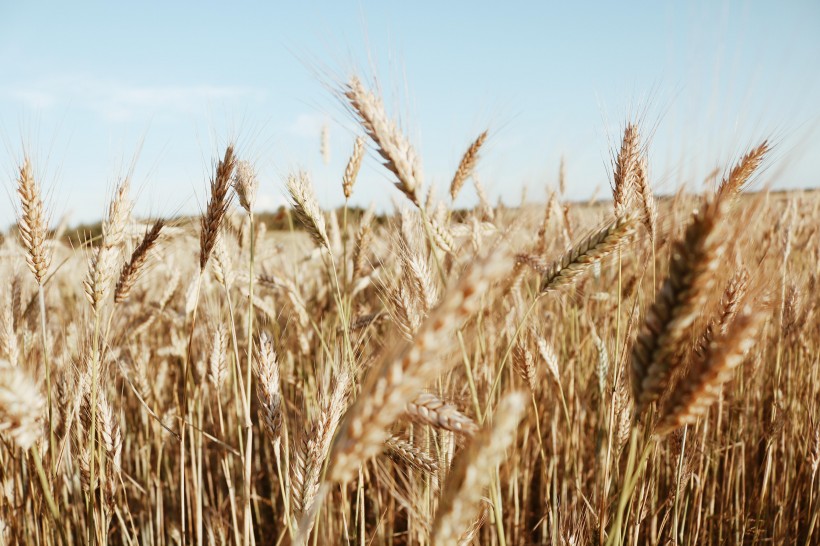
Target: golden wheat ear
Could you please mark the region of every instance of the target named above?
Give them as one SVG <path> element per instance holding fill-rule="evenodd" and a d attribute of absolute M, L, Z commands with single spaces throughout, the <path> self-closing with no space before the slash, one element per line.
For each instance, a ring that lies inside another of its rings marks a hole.
<path fill-rule="evenodd" d="M 462 158 L 451 182 L 449 191 L 451 199 L 454 201 L 467 179 L 471 176 L 479 158 L 479 153 L 488 136 L 488 131 L 484 130 L 472 143 L 465 152 Z"/>
<path fill-rule="evenodd" d="M 692 324 L 699 315 L 715 281 L 715 270 L 721 258 L 725 244 L 724 234 L 719 230 L 723 217 L 723 209 L 717 201 L 708 203 L 693 217 L 682 238 L 673 247 L 669 273 L 647 314 L 644 325 L 633 346 L 631 366 L 632 389 L 638 415 L 665 391 L 673 371 L 679 365 L 681 347 Z"/>
<path fill-rule="evenodd" d="M 343 92 L 351 109 L 365 131 L 374 143 L 384 162 L 385 167 L 396 176 L 395 184 L 416 206 L 420 206 L 419 196 L 423 182 L 421 163 L 413 147 L 399 128 L 398 124 L 387 116 L 382 100 L 373 92 L 365 88 L 360 79 L 354 75 L 345 86 Z"/>
<path fill-rule="evenodd" d="M 44 277 L 47 273 L 51 260 L 51 253 L 46 244 L 48 233 L 47 221 L 39 185 L 35 179 L 30 161 L 26 156 L 19 170 L 17 192 L 21 202 L 21 213 L 18 219 L 18 225 L 19 235 L 26 253 L 26 261 L 38 285 L 42 285 Z"/>
<path fill-rule="evenodd" d="M 309 176 L 304 172 L 300 172 L 295 175 L 289 175 L 287 182 L 287 188 L 297 217 L 304 226 L 317 246 L 330 250 L 331 245 L 324 216 L 316 198 Z"/>
<path fill-rule="evenodd" d="M 640 150 L 639 135 L 637 125 L 628 122 L 624 130 L 621 147 L 614 162 L 613 183 L 612 187 L 614 211 L 616 217 L 621 218 L 631 212 L 637 196 L 637 178 L 640 160 Z"/>
<path fill-rule="evenodd" d="M 124 264 L 115 287 L 114 298 L 115 303 L 120 303 L 128 299 L 131 290 L 136 282 L 139 275 L 143 270 L 147 262 L 150 251 L 154 247 L 158 240 L 162 229 L 164 225 L 164 221 L 160 219 L 156 221 L 150 229 L 146 232 L 138 246 L 133 252 L 128 262 Z"/>
<path fill-rule="evenodd" d="M 253 212 L 258 188 L 258 180 L 257 173 L 249 161 L 241 160 L 236 162 L 233 180 L 233 187 L 239 199 L 240 206 L 250 214 Z"/>
<path fill-rule="evenodd" d="M 360 136 L 354 140 L 354 147 L 344 172 L 342 184 L 343 192 L 346 200 L 350 198 L 352 194 L 353 188 L 358 176 L 364 156 L 365 148 L 365 141 L 364 137 Z"/>
<path fill-rule="evenodd" d="M 204 271 L 217 240 L 220 228 L 230 205 L 231 197 L 229 193 L 232 177 L 236 164 L 233 145 L 228 145 L 223 158 L 217 164 L 214 175 L 210 183 L 210 198 L 205 213 L 201 219 L 200 246 L 200 270 Z"/>
<path fill-rule="evenodd" d="M 763 141 L 761 144 L 751 150 L 745 155 L 741 159 L 730 171 L 728 175 L 722 181 L 716 193 L 717 200 L 732 200 L 741 192 L 753 174 L 760 166 L 766 154 L 769 150 L 769 145 L 767 141 Z"/>
<path fill-rule="evenodd" d="M 271 341 L 267 334 L 261 333 L 259 340 L 259 345 L 255 361 L 256 361 L 255 371 L 257 379 L 256 388 L 257 399 L 259 403 L 259 417 L 265 432 L 272 444 L 276 446 L 280 441 L 283 417 L 282 416 L 282 402 L 280 390 L 280 366 Z M 225 359 L 221 355 L 227 340 L 223 328 L 221 337 L 220 362 L 224 363 Z M 218 378 L 227 374 L 227 369 L 224 365 L 217 368 Z"/>
<path fill-rule="evenodd" d="M 395 436 L 392 436 L 385 441 L 388 455 L 395 461 L 406 464 L 418 470 L 432 474 L 437 474 L 439 471 L 439 464 L 426 453 L 412 443 Z"/>
<path fill-rule="evenodd" d="M 471 435 L 475 433 L 478 427 L 472 419 L 460 411 L 452 404 L 446 402 L 434 394 L 426 392 L 420 394 L 411 402 L 406 405 L 406 415 L 418 423 L 429 425 L 439 429 Z"/>
<path fill-rule="evenodd" d="M 615 220 L 601 229 L 585 238 L 569 250 L 542 275 L 540 290 L 541 294 L 553 291 L 572 284 L 592 268 L 594 264 L 600 262 L 630 240 L 634 233 L 637 222 L 634 216 L 629 215 Z"/>

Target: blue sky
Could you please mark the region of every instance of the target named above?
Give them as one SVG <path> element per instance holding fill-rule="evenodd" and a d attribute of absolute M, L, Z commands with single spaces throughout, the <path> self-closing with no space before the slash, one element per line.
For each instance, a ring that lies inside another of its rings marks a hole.
<path fill-rule="evenodd" d="M 783 187 L 820 186 L 820 2 L 794 2 L 426 2 L 408 2 L 189 2 L 0 2 L 0 175 L 6 195 L 0 198 L 0 225 L 13 223 L 14 172 L 24 148 L 33 157 L 55 221 L 69 212 L 73 223 L 100 218 L 115 180 L 131 168 L 139 215 L 197 213 L 203 206 L 211 159 L 232 139 L 261 172 L 260 204 L 271 208 L 282 202 L 286 173 L 302 167 L 310 172 L 323 206 L 341 204 L 340 178 L 357 129 L 330 90 L 354 72 L 378 81 L 390 112 L 399 117 L 422 157 L 427 179 L 443 197 L 463 149 L 485 127 L 491 131 L 478 173 L 493 198 L 516 204 L 526 184 L 530 201 L 544 200 L 545 186 L 555 183 L 561 155 L 566 157 L 569 198 L 588 198 L 598 186 L 602 197 L 608 193 L 609 155 L 627 118 L 638 117 L 649 139 L 652 180 L 658 192 L 670 192 L 683 183 L 697 189 L 714 168 L 724 166 L 761 138 L 772 137 L 778 146 L 760 183 Z M 388 207 L 397 194 L 371 152 L 354 192 L 353 203 Z M 330 130 L 330 162 L 325 166 L 319 151 L 321 126 Z M 468 206 L 476 200 L 468 189 L 458 202 Z"/>

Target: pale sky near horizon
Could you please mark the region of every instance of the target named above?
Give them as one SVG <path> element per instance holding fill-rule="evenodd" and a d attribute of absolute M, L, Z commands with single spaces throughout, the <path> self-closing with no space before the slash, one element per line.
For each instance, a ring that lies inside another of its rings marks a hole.
<path fill-rule="evenodd" d="M 760 139 L 771 137 L 777 146 L 756 186 L 820 187 L 820 2 L 699 1 L 695 2 L 374 2 L 189 2 L 0 2 L 0 175 L 5 193 L 0 199 L 0 230 L 14 223 L 14 175 L 24 148 L 33 157 L 54 222 L 69 212 L 73 224 L 100 219 L 115 180 L 134 164 L 133 186 L 137 214 L 156 216 L 196 213 L 203 209 L 211 162 L 229 140 L 236 140 L 240 155 L 253 161 L 260 172 L 260 207 L 272 209 L 283 202 L 286 173 L 305 168 L 311 175 L 322 206 L 342 203 L 340 180 L 357 128 L 332 91 L 354 72 L 378 81 L 391 114 L 399 117 L 421 156 L 427 180 L 443 198 L 464 148 L 486 127 L 491 133 L 477 170 L 492 199 L 517 204 L 526 184 L 530 201 L 543 201 L 546 184 L 555 184 L 560 157 L 566 157 L 569 198 L 606 197 L 609 191 L 609 156 L 626 119 L 638 117 L 649 142 L 650 174 L 657 192 L 670 193 L 682 183 L 697 189 L 716 166 L 722 169 Z M 400 195 L 371 151 L 353 194 L 353 204 L 389 208 Z M 325 165 L 320 154 L 320 131 L 329 126 L 330 162 Z M 467 207 L 476 201 L 469 186 L 457 202 Z"/>

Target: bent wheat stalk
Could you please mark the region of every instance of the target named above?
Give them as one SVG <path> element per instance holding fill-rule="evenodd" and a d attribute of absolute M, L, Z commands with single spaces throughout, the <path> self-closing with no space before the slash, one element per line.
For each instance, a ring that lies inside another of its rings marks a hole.
<path fill-rule="evenodd" d="M 502 460 L 508 447 L 515 441 L 518 424 L 523 416 L 527 404 L 525 395 L 519 392 L 514 392 L 504 396 L 495 411 L 493 423 L 482 430 L 474 439 L 469 448 L 460 455 L 444 487 L 444 495 L 439 504 L 431 534 L 431 543 L 436 546 L 456 545 L 463 534 L 479 514 L 481 496 Z"/>

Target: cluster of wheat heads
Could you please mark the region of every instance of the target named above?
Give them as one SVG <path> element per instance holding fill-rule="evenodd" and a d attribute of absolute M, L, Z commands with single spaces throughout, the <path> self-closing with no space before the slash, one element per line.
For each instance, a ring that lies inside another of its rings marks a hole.
<path fill-rule="evenodd" d="M 456 169 L 446 202 L 425 191 L 420 158 L 375 91 L 355 77 L 338 93 L 363 128 L 338 184 L 347 204 L 367 152 L 384 164 L 406 201 L 389 217 L 320 209 L 308 172 L 294 172 L 285 183 L 292 202 L 292 230 L 272 232 L 254 208 L 259 180 L 239 148 L 227 147 L 212 168 L 207 205 L 200 221 L 134 222 L 127 178 L 117 184 L 98 236 L 73 249 L 51 233 L 35 165 L 24 159 L 17 173 L 19 223 L 3 240 L 0 327 L 0 535 L 5 544 L 435 544 L 695 544 L 816 542 L 820 440 L 817 297 L 819 200 L 809 194 L 742 194 L 769 150 L 765 143 L 742 156 L 718 186 L 698 195 L 652 196 L 647 144 L 631 123 L 612 159 L 613 205 L 572 203 L 564 199 L 564 169 L 545 206 L 512 209 L 491 206 L 475 174 L 488 135 L 478 134 Z M 471 179 L 480 204 L 472 211 L 457 210 L 453 203 Z"/>

